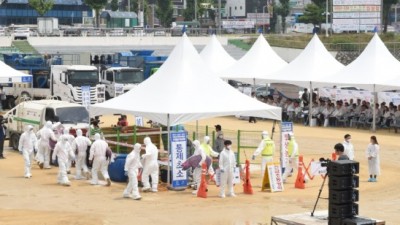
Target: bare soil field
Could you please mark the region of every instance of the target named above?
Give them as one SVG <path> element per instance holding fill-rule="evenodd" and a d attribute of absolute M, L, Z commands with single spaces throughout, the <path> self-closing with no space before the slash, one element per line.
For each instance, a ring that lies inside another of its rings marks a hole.
<path fill-rule="evenodd" d="M 236 198 L 218 199 L 218 188 L 214 185 L 209 185 L 208 198 L 204 199 L 193 196 L 190 189 L 183 191 L 167 191 L 162 184 L 159 193 L 142 193 L 142 201 L 137 201 L 122 198 L 122 192 L 127 184 L 114 182 L 111 187 L 100 186 L 91 186 L 87 180 L 75 181 L 71 175 L 70 179 L 72 183 L 72 187 L 65 187 L 58 185 L 56 179 L 58 168 L 54 167 L 49 170 L 41 170 L 35 163 L 32 170 L 33 176 L 30 180 L 23 178 L 23 158 L 19 153 L 6 147 L 5 152 L 6 160 L 0 160 L 0 225 L 31 224 L 83 225 L 114 224 L 172 224 L 176 225 L 203 224 L 223 225 L 228 224 L 270 224 L 271 216 L 296 213 L 311 212 L 322 183 L 322 177 L 317 177 L 307 183 L 305 189 L 298 189 L 294 188 L 295 177 L 289 178 L 282 193 L 261 192 L 261 184 L 262 178 L 259 170 L 252 171 L 251 180 L 254 191 L 254 195 L 244 195 L 242 185 L 235 185 Z M 355 150 L 355 159 L 360 162 L 360 189 L 359 215 L 385 220 L 388 225 L 400 225 L 400 182 L 398 173 L 400 168 L 399 143 L 400 134 L 379 129 L 375 134 L 368 130 L 361 130 L 353 128 L 312 128 L 301 125 L 295 124 L 294 130 L 300 150 L 307 164 L 312 158 L 317 160 L 321 157 L 330 157 L 334 144 L 343 141 L 343 135 L 350 132 Z M 272 122 L 268 121 L 259 121 L 255 124 L 232 117 L 221 117 L 199 121 L 199 126 L 221 124 L 223 129 L 260 130 L 271 130 Z M 376 135 L 381 147 L 381 167 L 382 175 L 378 177 L 378 183 L 368 183 L 368 167 L 365 152 L 371 135 Z M 327 210 L 329 201 L 321 199 L 316 210 Z M 104 117 L 105 125 L 113 123 L 116 119 Z M 322 193 L 322 197 L 327 197 L 328 187 L 326 183 Z M 134 124 L 132 118 L 128 117 L 130 124 Z"/>

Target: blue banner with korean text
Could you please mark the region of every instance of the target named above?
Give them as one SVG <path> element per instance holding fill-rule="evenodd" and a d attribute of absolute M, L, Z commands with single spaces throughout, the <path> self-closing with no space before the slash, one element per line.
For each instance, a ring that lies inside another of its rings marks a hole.
<path fill-rule="evenodd" d="M 187 155 L 187 133 L 185 132 L 171 132 L 170 135 L 171 156 L 172 158 L 172 188 L 186 187 L 187 185 L 187 173 L 182 168 L 182 163 L 186 161 Z"/>

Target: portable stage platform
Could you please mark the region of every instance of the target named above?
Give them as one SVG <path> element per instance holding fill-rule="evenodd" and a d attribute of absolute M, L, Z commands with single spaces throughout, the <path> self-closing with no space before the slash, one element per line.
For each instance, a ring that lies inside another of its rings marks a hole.
<path fill-rule="evenodd" d="M 311 212 L 302 213 L 296 214 L 283 215 L 273 216 L 271 218 L 271 225 L 281 225 L 279 224 L 286 225 L 328 225 L 328 211 L 315 211 L 313 217 L 311 216 Z M 373 219 L 371 219 L 376 221 L 375 225 L 385 225 L 385 221 Z"/>

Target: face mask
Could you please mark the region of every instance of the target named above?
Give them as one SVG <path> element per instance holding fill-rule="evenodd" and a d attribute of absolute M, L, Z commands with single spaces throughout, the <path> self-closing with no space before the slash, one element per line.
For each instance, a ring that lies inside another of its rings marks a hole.
<path fill-rule="evenodd" d="M 231 145 L 227 145 L 229 146 L 225 147 L 229 150 L 231 149 Z"/>

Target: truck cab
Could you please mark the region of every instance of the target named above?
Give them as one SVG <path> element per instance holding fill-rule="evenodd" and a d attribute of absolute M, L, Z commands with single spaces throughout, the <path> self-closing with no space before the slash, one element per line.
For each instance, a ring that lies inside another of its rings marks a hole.
<path fill-rule="evenodd" d="M 26 101 L 22 102 L 5 114 L 4 116 L 6 123 L 10 146 L 17 150 L 20 136 L 23 133 L 26 126 L 31 124 L 34 128 L 35 133 L 36 132 L 43 127 L 46 121 L 59 122 L 65 127 L 74 130 L 79 128 L 86 132 L 89 128 L 89 114 L 86 108 L 79 104 L 55 100 L 38 100 L 36 101 Z"/>
<path fill-rule="evenodd" d="M 140 83 L 144 81 L 143 70 L 139 68 L 127 67 L 112 67 L 102 71 L 100 81 L 100 83 L 105 85 L 105 96 L 106 100 L 115 97 L 128 91 L 132 89 Z"/>

